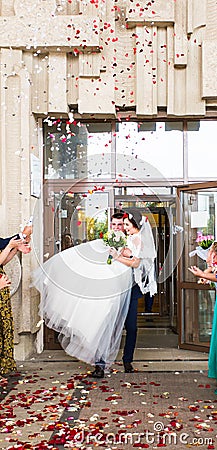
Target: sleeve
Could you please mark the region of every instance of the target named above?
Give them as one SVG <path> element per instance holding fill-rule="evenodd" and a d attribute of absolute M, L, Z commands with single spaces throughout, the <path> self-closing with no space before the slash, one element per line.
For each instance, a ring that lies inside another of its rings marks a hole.
<path fill-rule="evenodd" d="M 203 249 L 202 247 L 198 246 L 197 246 L 195 250 L 194 250 L 189 253 L 189 257 L 195 256 L 196 255 L 205 261 L 206 261 L 208 254 L 209 249 L 210 251 L 210 247 L 207 249 Z"/>
<path fill-rule="evenodd" d="M 141 236 L 139 232 L 138 235 L 129 236 L 127 242 L 127 247 L 132 251 L 132 255 L 140 259 L 142 258 L 142 253 L 143 255 L 142 249 L 142 245 Z"/>
<path fill-rule="evenodd" d="M 140 232 L 131 236 L 128 237 L 128 241 L 127 242 L 128 246 L 132 252 L 133 256 L 134 256 L 140 259 L 147 259 L 154 260 L 156 257 L 156 251 L 155 244 L 153 236 L 152 229 L 148 220 L 144 220 L 142 227 Z"/>
<path fill-rule="evenodd" d="M 140 264 L 138 268 L 134 268 L 134 276 L 135 282 L 139 285 L 140 289 L 143 294 L 150 292 L 151 297 L 152 296 L 157 293 L 157 289 L 156 276 L 155 266 L 156 250 L 152 230 L 150 224 L 148 220 L 144 218 L 144 221 L 141 230 L 141 232 L 134 236 L 132 242 L 132 252 L 134 256 L 140 259 Z"/>
<path fill-rule="evenodd" d="M 10 237 L 4 238 L 6 239 L 0 238 L 0 250 L 2 250 L 7 246 L 11 239 L 15 237 L 15 238 L 19 239 L 19 234 L 15 234 L 17 235 L 14 235 Z"/>

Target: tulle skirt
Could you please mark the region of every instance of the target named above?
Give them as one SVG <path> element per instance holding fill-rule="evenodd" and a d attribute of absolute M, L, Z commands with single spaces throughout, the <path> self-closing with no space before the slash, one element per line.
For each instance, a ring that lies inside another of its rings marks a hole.
<path fill-rule="evenodd" d="M 104 360 L 108 368 L 115 359 L 119 348 L 125 320 L 129 306 L 132 283 L 132 270 L 114 259 L 111 265 L 107 265 L 108 249 L 101 239 L 82 244 L 59 253 L 51 258 L 33 273 L 33 285 L 41 292 L 40 313 L 48 327 L 58 332 L 61 345 L 67 353 L 92 365 L 97 361 Z"/>

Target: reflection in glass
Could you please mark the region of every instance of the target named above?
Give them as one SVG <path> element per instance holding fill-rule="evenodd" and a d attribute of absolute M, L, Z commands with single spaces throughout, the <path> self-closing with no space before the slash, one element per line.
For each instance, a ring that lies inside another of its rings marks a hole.
<path fill-rule="evenodd" d="M 212 323 L 215 300 L 216 293 L 215 290 L 202 290 L 186 289 L 183 294 L 184 310 L 185 311 L 184 316 L 184 342 L 189 343 L 200 344 L 209 342 L 212 330 Z"/>
<path fill-rule="evenodd" d="M 117 163 L 117 172 L 123 173 L 123 167 L 126 175 L 139 179 L 157 178 L 179 178 L 183 177 L 183 126 L 182 122 L 146 122 L 142 123 L 130 122 L 122 122 L 117 125 L 116 141 Z M 120 158 L 120 154 L 133 158 L 134 162 L 133 173 L 131 173 L 131 161 L 129 158 L 129 168 L 126 159 L 125 166 L 123 166 L 123 158 Z M 140 162 L 147 163 L 147 167 L 141 164 Z"/>
<path fill-rule="evenodd" d="M 157 186 L 149 187 L 143 186 L 145 187 L 126 187 L 126 195 L 145 195 L 149 196 L 153 195 L 159 197 L 159 201 L 162 195 L 162 197 L 168 196 L 172 196 L 174 194 L 175 190 L 175 188 L 170 187 L 172 186 L 166 187 L 161 187 Z"/>
<path fill-rule="evenodd" d="M 55 244 L 54 254 L 69 247 L 77 245 L 87 241 L 100 238 L 102 234 L 106 232 L 108 228 L 108 192 L 95 192 L 91 194 L 74 193 L 69 191 L 63 195 L 59 194 L 55 194 L 55 215 L 54 222 Z"/>
<path fill-rule="evenodd" d="M 206 238 L 207 236 L 214 239 L 216 235 L 216 212 L 217 190 L 213 188 L 212 191 L 208 190 L 203 190 L 183 192 L 183 207 L 184 247 L 183 270 L 183 281 L 197 282 L 194 276 L 188 269 L 189 266 L 195 265 L 199 267 L 203 270 L 205 269 L 206 265 L 205 261 L 196 255 L 190 257 L 189 254 L 196 249 L 196 247 L 200 246 L 200 239 Z"/>
<path fill-rule="evenodd" d="M 183 122 L 178 121 L 157 122 L 153 121 L 137 122 L 117 122 L 116 131 L 112 136 L 112 124 L 108 122 L 98 122 L 84 123 L 75 120 L 71 121 L 47 118 L 43 123 L 45 156 L 44 161 L 44 177 L 48 179 L 63 179 L 104 178 L 120 176 L 130 179 L 141 179 L 148 182 L 153 179 L 184 179 L 186 182 L 189 178 L 204 179 L 216 178 L 217 153 L 215 149 L 215 138 L 217 131 L 217 120 L 187 121 L 187 137 L 184 141 Z M 111 158 L 114 150 L 112 147 L 112 137 L 116 145 L 116 174 L 114 169 L 115 165 Z M 184 155 L 186 155 L 186 172 L 184 175 Z M 110 168 L 113 167 L 114 174 Z"/>
<path fill-rule="evenodd" d="M 188 131 L 187 135 L 188 145 L 188 159 L 189 177 L 194 177 L 198 179 L 201 177 L 203 179 L 205 178 L 216 177 L 217 156 L 216 147 L 217 123 L 216 121 L 201 121 L 199 122 L 188 122 Z"/>
<path fill-rule="evenodd" d="M 106 177 L 110 176 L 111 172 L 111 124 L 104 123 L 98 124 L 82 124 L 75 121 L 72 123 L 58 119 L 56 120 L 44 120 L 44 137 L 45 153 L 44 174 L 45 178 L 54 179 L 77 179 Z"/>

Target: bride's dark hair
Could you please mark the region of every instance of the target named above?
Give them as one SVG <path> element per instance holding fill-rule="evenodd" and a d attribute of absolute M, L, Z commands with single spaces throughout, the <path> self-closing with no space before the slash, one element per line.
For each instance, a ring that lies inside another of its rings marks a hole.
<path fill-rule="evenodd" d="M 141 229 L 142 225 L 142 214 L 136 209 L 129 209 L 127 213 L 126 211 L 123 216 L 123 219 L 126 218 L 131 222 L 133 226 L 139 230 Z"/>

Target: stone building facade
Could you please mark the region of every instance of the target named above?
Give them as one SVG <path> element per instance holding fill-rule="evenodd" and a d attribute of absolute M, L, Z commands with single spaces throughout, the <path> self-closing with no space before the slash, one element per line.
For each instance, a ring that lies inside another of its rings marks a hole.
<path fill-rule="evenodd" d="M 2 236 L 7 236 L 16 232 L 35 210 L 42 215 L 44 199 L 31 196 L 31 176 L 30 153 L 38 157 L 42 168 L 43 154 L 41 125 L 43 117 L 68 117 L 68 113 L 73 110 L 77 118 L 106 119 L 135 118 L 139 119 L 168 118 L 203 118 L 216 114 L 217 108 L 217 4 L 215 0 L 35 0 L 1 0 L 0 4 L 1 120 L 0 125 L 1 149 L 0 170 L 1 174 L 0 197 L 1 224 L 0 231 Z M 41 345 L 38 323 L 38 294 L 30 287 L 31 273 L 38 262 L 33 251 L 30 255 L 21 256 L 22 276 L 19 288 L 12 298 L 15 324 L 16 358 L 23 359 L 31 353 L 37 343 L 39 350 Z M 34 242 L 38 244 L 42 241 L 43 227 L 41 221 L 34 230 Z M 44 255 L 41 247 L 39 259 Z"/>

